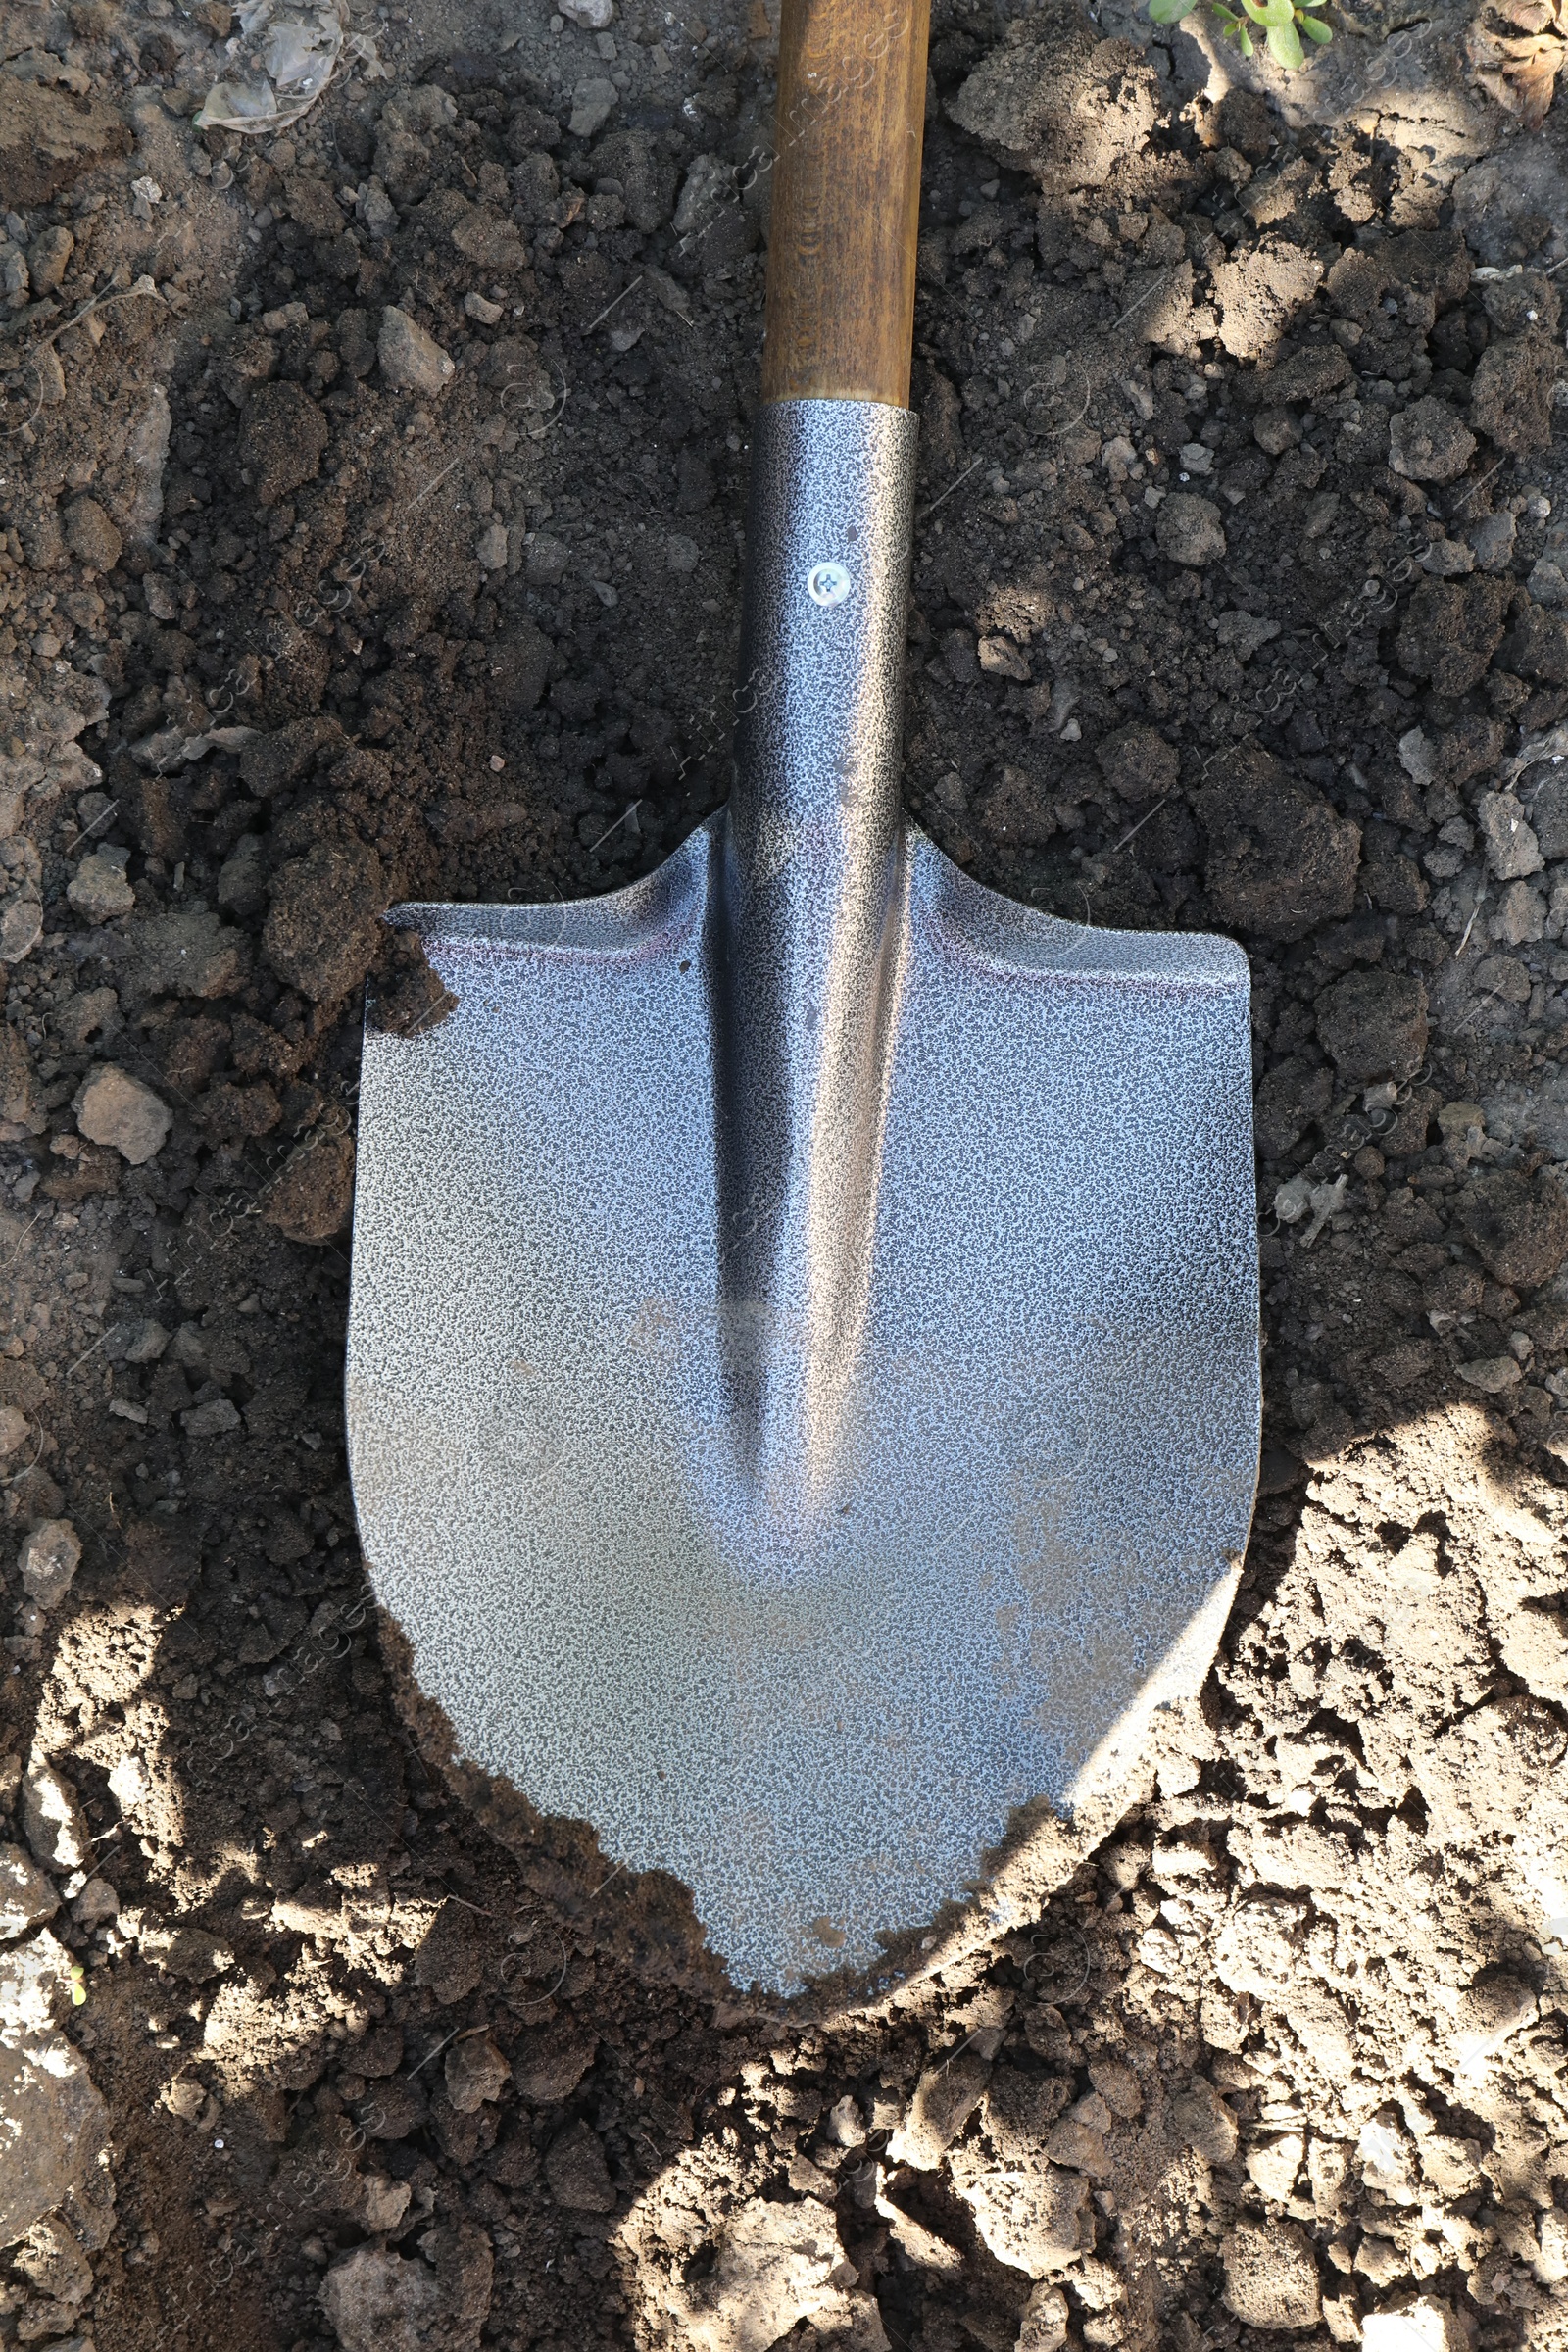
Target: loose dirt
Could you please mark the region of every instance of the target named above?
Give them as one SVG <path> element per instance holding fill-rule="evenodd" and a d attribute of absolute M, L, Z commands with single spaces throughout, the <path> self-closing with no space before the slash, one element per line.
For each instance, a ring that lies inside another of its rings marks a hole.
<path fill-rule="evenodd" d="M 340 1389 L 360 1013 L 368 977 L 401 1027 L 441 1017 L 439 990 L 377 919 L 398 897 L 570 898 L 642 874 L 724 797 L 766 221 L 771 53 L 766 15 L 577 0 L 565 20 L 368 18 L 349 69 L 295 129 L 270 141 L 190 130 L 231 27 L 224 0 L 5 11 L 0 641 L 0 1154 L 8 1623 L 0 1730 L 0 2340 L 129 2352 L 228 2340 L 250 2347 L 811 2346 L 937 2352 L 1339 2343 L 1443 2352 L 1568 2342 L 1563 1951 L 1568 1939 L 1568 589 L 1558 264 L 1568 253 L 1556 116 L 1530 141 L 1465 84 L 1452 25 L 1343 35 L 1316 84 L 1230 86 L 1193 39 L 1065 8 L 937 7 L 916 337 L 923 477 L 909 624 L 906 799 L 975 876 L 1075 920 L 1230 930 L 1252 958 L 1268 1419 L 1257 1527 L 1237 1608 L 1200 1702 L 1165 1729 L 1129 1812 L 1059 1836 L 1049 1897 L 1011 1919 L 985 1912 L 869 2003 L 754 2001 L 697 1947 L 686 1902 L 449 1770 L 368 1598 L 345 1478 Z"/>

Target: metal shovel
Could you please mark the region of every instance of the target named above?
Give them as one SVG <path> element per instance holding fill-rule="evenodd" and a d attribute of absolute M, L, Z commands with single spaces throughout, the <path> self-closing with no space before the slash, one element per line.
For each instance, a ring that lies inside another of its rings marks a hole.
<path fill-rule="evenodd" d="M 458 1008 L 422 1036 L 366 1032 L 346 1396 L 354 1486 L 369 1573 L 466 1758 L 514 1783 L 541 1811 L 588 1820 L 615 1861 L 675 1873 L 734 1980 L 778 1987 L 879 1956 L 878 1933 L 918 1926 L 976 1878 L 1018 1805 L 1043 1796 L 1064 1810 L 1132 1744 L 1152 1705 L 1206 1672 L 1250 1528 L 1259 1440 L 1258 1327 L 1247 962 L 1228 940 L 1080 928 L 979 888 L 900 813 L 900 729 L 916 423 L 906 407 L 928 1 L 785 0 L 763 390 L 755 435 L 736 774 L 731 802 L 644 881 L 576 905 L 402 906 Z"/>

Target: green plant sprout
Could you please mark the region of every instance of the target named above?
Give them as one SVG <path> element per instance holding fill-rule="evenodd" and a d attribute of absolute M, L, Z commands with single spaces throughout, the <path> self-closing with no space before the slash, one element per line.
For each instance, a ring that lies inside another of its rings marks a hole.
<path fill-rule="evenodd" d="M 1206 0 L 1224 36 L 1236 39 L 1244 55 L 1251 58 L 1256 49 L 1250 26 L 1262 28 L 1270 57 L 1288 73 L 1301 69 L 1306 61 L 1301 35 L 1318 47 L 1327 47 L 1333 38 L 1332 29 L 1317 14 L 1325 0 L 1240 0 L 1240 15 L 1223 0 Z M 1198 6 L 1200 0 L 1150 0 L 1150 17 L 1155 24 L 1178 24 Z"/>

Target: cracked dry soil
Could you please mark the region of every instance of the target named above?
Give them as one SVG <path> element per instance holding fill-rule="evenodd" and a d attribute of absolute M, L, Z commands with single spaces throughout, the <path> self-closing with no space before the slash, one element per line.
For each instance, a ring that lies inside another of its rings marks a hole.
<path fill-rule="evenodd" d="M 781 2011 L 726 1985 L 671 1888 L 631 1881 L 560 1826 L 518 1820 L 448 1770 L 368 1602 L 346 1484 L 339 1393 L 360 1006 L 368 974 L 403 1023 L 440 1017 L 427 973 L 396 958 L 376 918 L 394 898 L 590 894 L 643 873 L 722 798 L 765 233 L 771 58 L 766 15 L 580 0 L 571 20 L 381 16 L 375 45 L 292 132 L 248 142 L 189 128 L 229 28 L 224 0 L 78 0 L 4 10 L 0 754 L 6 1620 L 0 1771 L 0 2341 L 113 2352 L 629 2345 L 929 2352 L 1347 2344 L 1441 2352 L 1568 2343 L 1563 1965 L 1568 1929 L 1568 634 L 1557 218 L 1523 198 L 1558 128 L 1528 149 L 1455 78 L 1427 112 L 1367 99 L 1326 125 L 1254 89 L 1209 99 L 1196 49 L 1111 39 L 1060 2 L 1017 11 L 941 0 L 934 28 L 917 332 L 923 488 L 910 613 L 906 790 L 913 812 L 978 877 L 1077 919 L 1230 930 L 1252 957 L 1267 1398 L 1263 1490 L 1240 1599 L 1200 1702 L 1167 1730 L 1123 1818 L 1064 1832 L 1039 1911 L 874 1998 Z"/>

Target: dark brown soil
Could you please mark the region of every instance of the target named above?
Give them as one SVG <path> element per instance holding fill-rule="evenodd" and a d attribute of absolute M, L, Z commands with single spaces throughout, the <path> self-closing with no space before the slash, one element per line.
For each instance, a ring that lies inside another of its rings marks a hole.
<path fill-rule="evenodd" d="M 917 330 L 922 489 L 909 625 L 906 801 L 975 876 L 1076 920 L 1231 931 L 1252 957 L 1268 1413 L 1257 1534 L 1220 1665 L 1141 1805 L 1040 1913 L 948 1975 L 807 2024 L 742 1998 L 694 1955 L 682 1891 L 619 1881 L 580 1834 L 504 1816 L 443 1774 L 368 1599 L 346 1477 L 340 1395 L 359 1033 L 367 975 L 401 1027 L 440 1016 L 430 975 L 377 917 L 398 898 L 570 898 L 651 869 L 724 797 L 764 253 L 770 56 L 762 23 L 615 20 L 672 62 L 584 141 L 550 84 L 501 47 L 450 55 L 409 33 L 394 81 L 339 83 L 289 136 L 193 141 L 143 24 L 138 153 L 108 130 L 7 198 L 76 240 L 61 291 L 12 312 L 0 627 L 11 899 L 42 907 L 39 943 L 7 966 L 0 1246 L 12 1272 L 0 1398 L 25 1420 L 4 1492 L 14 1536 L 69 1518 L 84 1549 L 67 1599 L 41 1614 L 16 1578 L 0 1750 L 74 1783 L 92 1846 L 48 1930 L 85 1972 L 64 2024 L 110 2108 L 114 2212 L 67 2209 L 93 2277 L 73 2300 L 27 2240 L 0 2340 L 87 2329 L 100 2351 L 368 2342 L 319 2291 L 357 2247 L 398 2253 L 388 2345 L 736 2344 L 1057 2345 L 1062 2331 L 975 2218 L 1013 2105 L 1082 2189 L 1084 2243 L 1060 2268 L 1074 2342 L 1272 2347 L 1320 2327 L 1280 2272 L 1248 2290 L 1248 2222 L 1317 2275 L 1335 2341 L 1418 2288 L 1490 2348 L 1563 2339 L 1561 1876 L 1568 1228 L 1568 828 L 1552 778 L 1568 710 L 1555 244 L 1480 278 L 1441 192 L 1371 132 L 1292 135 L 1259 98 L 1168 102 L 1138 53 L 1037 11 L 1008 39 L 1059 37 L 1088 97 L 1022 153 L 975 71 L 1004 39 L 989 7 L 937 9 Z M 772 2305 L 735 2249 L 760 2206 L 833 2216 L 852 2274 Z M 140 1164 L 77 1130 L 77 1089 L 105 1060 L 154 1090 L 173 1126 Z M 910 2156 L 906 2109 L 924 2069 L 964 2044 L 979 2071 L 945 2159 Z M 377 352 L 393 306 L 458 364 L 442 390 L 393 389 Z M 135 906 L 94 917 L 78 874 L 115 847 Z M 94 89 L 120 73 L 97 0 L 70 16 Z M 94 296 L 56 343 L 62 397 L 38 401 L 24 361 Z M 384 236 L 336 194 L 376 178 L 396 215 Z M 127 183 L 154 167 L 168 184 L 138 221 Z"/>

